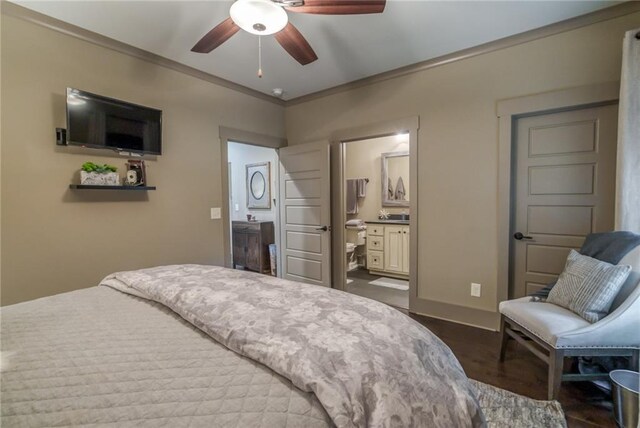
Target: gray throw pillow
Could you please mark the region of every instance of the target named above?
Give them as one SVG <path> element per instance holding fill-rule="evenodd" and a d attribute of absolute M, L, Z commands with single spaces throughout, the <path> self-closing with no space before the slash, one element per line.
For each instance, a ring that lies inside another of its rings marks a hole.
<path fill-rule="evenodd" d="M 566 308 L 576 313 L 586 320 L 592 323 L 596 322 L 607 315 L 612 303 L 629 273 L 632 267 L 623 265 L 614 265 L 579 254 L 576 250 L 571 250 L 566 262 L 564 270 L 560 275 L 556 284 L 551 290 L 547 299 L 547 303 L 552 303 Z"/>

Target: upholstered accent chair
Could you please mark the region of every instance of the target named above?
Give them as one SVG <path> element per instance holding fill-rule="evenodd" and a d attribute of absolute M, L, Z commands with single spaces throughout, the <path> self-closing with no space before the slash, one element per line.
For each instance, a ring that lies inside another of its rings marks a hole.
<path fill-rule="evenodd" d="M 501 315 L 501 339 L 500 361 L 505 361 L 506 346 L 511 337 L 548 364 L 548 399 L 557 399 L 562 381 L 592 380 L 606 378 L 608 373 L 590 374 L 563 374 L 564 358 L 582 356 L 630 356 L 633 370 L 637 370 L 640 351 L 640 245 L 626 255 L 619 264 L 632 266 L 632 271 L 616 297 L 607 316 L 592 324 L 570 310 L 545 302 L 532 302 L 530 296 L 501 302 L 499 308 Z"/>

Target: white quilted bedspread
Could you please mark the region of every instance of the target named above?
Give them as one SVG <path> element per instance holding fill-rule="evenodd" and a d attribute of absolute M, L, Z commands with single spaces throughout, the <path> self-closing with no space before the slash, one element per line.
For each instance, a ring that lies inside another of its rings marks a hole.
<path fill-rule="evenodd" d="M 106 287 L 95 287 L 1 308 L 1 422 L 3 427 L 26 426 L 110 425 L 115 426 L 299 427 L 310 428 L 331 426 L 331 421 L 313 393 L 303 392 L 264 366 L 234 353 L 211 339 L 168 309 L 158 304 L 124 294 Z"/>

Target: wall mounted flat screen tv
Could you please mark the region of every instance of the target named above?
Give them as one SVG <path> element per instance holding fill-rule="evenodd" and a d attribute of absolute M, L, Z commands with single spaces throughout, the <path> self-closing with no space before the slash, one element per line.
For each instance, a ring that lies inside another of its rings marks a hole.
<path fill-rule="evenodd" d="M 157 155 L 161 155 L 162 119 L 162 111 L 94 94 L 71 88 L 67 88 L 67 144 L 120 151 Z"/>

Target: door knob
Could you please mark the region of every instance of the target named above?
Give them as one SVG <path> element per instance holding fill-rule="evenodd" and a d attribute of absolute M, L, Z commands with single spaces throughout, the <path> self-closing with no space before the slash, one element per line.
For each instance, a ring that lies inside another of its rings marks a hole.
<path fill-rule="evenodd" d="M 521 232 L 517 232 L 512 236 L 517 240 L 531 240 L 534 239 L 530 236 L 526 236 L 521 233 Z"/>
<path fill-rule="evenodd" d="M 316 230 L 323 231 L 327 231 L 328 229 L 328 228 L 326 225 L 319 228 L 314 229 Z"/>

